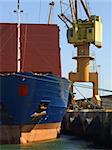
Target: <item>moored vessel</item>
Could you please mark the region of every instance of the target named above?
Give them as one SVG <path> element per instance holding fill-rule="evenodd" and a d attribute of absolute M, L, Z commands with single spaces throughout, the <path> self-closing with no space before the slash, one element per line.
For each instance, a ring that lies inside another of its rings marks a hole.
<path fill-rule="evenodd" d="M 55 25 L 46 25 L 20 24 L 20 17 L 19 15 L 20 11 L 19 4 L 19 0 L 18 1 L 18 24 L 1 23 L 0 26 L 1 37 L 0 56 L 1 57 L 0 64 L 0 112 L 1 115 L 0 120 L 0 144 L 9 143 L 7 144 L 16 143 L 27 143 L 53 139 L 59 135 L 61 122 L 65 112 L 68 103 L 69 91 L 69 81 L 66 79 L 61 77 L 60 53 L 59 42 L 59 28 Z M 50 34 L 51 30 L 54 34 Z"/>

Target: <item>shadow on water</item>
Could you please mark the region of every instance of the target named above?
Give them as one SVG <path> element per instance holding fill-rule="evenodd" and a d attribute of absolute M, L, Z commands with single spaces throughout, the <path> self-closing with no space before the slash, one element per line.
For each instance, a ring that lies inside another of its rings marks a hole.
<path fill-rule="evenodd" d="M 13 145 L 15 144 L 7 145 L 2 145 L 0 146 L 0 150 L 110 150 L 102 147 L 99 147 L 95 145 L 94 145 L 90 142 L 86 141 L 70 136 L 61 136 L 61 138 L 54 140 L 46 142 L 35 143 L 24 145 L 15 145 L 17 144 Z"/>

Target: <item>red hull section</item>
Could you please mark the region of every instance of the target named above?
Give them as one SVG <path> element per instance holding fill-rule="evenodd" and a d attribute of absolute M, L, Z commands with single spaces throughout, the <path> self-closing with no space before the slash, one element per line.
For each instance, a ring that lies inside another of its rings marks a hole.
<path fill-rule="evenodd" d="M 61 68 L 60 57 L 59 38 L 59 29 L 57 25 L 36 24 L 35 24 L 22 24 L 21 27 L 21 44 L 22 60 L 21 62 L 22 66 L 21 70 L 25 72 L 32 72 L 43 73 L 50 72 L 57 75 L 61 76 Z M 0 25 L 0 72 L 15 72 L 17 69 L 16 52 L 17 54 L 17 24 L 7 24 L 3 23 L 1 24 Z"/>

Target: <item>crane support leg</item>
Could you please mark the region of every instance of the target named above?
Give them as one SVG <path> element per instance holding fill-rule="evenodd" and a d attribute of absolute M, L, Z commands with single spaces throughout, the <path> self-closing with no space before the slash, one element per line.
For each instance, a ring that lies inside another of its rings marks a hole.
<path fill-rule="evenodd" d="M 89 78 L 90 82 L 94 83 L 93 84 L 93 95 L 92 100 L 97 106 L 101 106 L 101 100 L 98 94 L 98 73 L 96 72 L 94 73 L 89 73 L 89 76 L 90 80 Z"/>
<path fill-rule="evenodd" d="M 90 60 L 92 59 L 89 54 L 89 46 L 90 46 L 87 42 L 86 44 L 78 46 L 77 51 L 77 56 L 72 58 L 77 60 L 77 70 L 76 74 L 75 72 L 70 72 L 69 75 L 69 80 L 70 80 L 72 84 L 71 88 L 71 92 L 73 92 L 73 83 L 76 82 L 92 82 L 93 84 L 93 93 L 92 102 L 97 106 L 101 106 L 101 100 L 98 94 L 98 73 L 96 72 L 90 72 Z"/>

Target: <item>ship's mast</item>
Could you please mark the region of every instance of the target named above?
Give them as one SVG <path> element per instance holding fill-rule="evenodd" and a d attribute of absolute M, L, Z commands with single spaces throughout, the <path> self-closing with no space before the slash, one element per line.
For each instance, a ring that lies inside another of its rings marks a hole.
<path fill-rule="evenodd" d="M 20 0 L 18 0 L 17 9 L 18 23 L 17 27 L 18 33 L 18 38 L 17 51 L 17 72 L 20 72 L 21 70 L 21 51 L 20 38 Z"/>
<path fill-rule="evenodd" d="M 48 20 L 48 24 L 52 24 L 52 16 L 54 4 L 55 4 L 53 0 L 50 4 L 49 2 L 50 8 L 50 10 Z"/>

